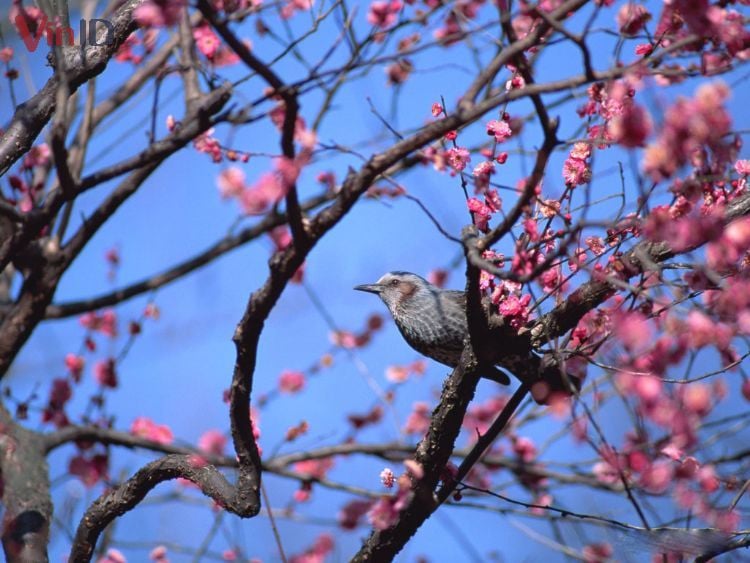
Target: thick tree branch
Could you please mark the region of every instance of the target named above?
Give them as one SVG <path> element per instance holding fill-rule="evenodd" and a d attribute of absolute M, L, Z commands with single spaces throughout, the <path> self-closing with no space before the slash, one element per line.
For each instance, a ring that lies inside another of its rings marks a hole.
<path fill-rule="evenodd" d="M 43 436 L 24 428 L 16 423 L 4 407 L 0 405 L 0 468 L 3 486 L 2 500 L 4 509 L 2 539 L 3 549 L 7 561 L 18 562 L 32 561 L 37 562 L 48 561 L 47 552 L 53 508 L 50 493 L 50 484 Z"/>
<path fill-rule="evenodd" d="M 255 511 L 253 503 L 247 503 L 245 498 L 235 495 L 236 490 L 214 466 L 205 464 L 191 456 L 171 454 L 163 457 L 146 465 L 132 477 L 95 501 L 86 511 L 78 527 L 72 546 L 69 561 L 84 562 L 90 561 L 97 540 L 102 531 L 117 517 L 131 510 L 143 500 L 150 490 L 162 482 L 180 477 L 187 479 L 196 484 L 204 494 L 208 496 L 225 509 L 240 516 L 247 516 Z"/>
<path fill-rule="evenodd" d="M 11 122 L 0 139 L 0 177 L 5 174 L 12 164 L 27 152 L 42 129 L 48 122 L 56 106 L 56 96 L 59 86 L 59 78 L 56 73 L 39 92 L 26 102 L 17 107 Z M 102 72 L 111 58 L 120 46 L 135 29 L 135 23 L 132 17 L 132 13 L 142 0 L 129 0 L 110 18 L 115 31 L 112 43 L 101 46 L 86 46 L 83 51 L 76 47 L 65 47 L 61 49 L 65 57 L 66 78 L 71 93 L 88 80 Z"/>

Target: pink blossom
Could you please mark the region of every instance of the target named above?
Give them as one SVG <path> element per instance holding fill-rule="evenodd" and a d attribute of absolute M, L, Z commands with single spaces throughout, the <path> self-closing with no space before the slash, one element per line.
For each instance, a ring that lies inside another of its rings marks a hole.
<path fill-rule="evenodd" d="M 296 472 L 309 476 L 316 479 L 324 479 L 327 473 L 334 465 L 334 460 L 331 456 L 327 458 L 306 460 L 295 463 L 294 468 Z"/>
<path fill-rule="evenodd" d="M 679 464 L 677 475 L 681 478 L 692 479 L 697 475 L 700 465 L 698 461 L 692 456 L 688 456 Z"/>
<path fill-rule="evenodd" d="M 581 160 L 585 160 L 590 157 L 592 150 L 590 144 L 585 142 L 576 142 L 573 146 L 570 152 L 569 156 L 574 159 Z"/>
<path fill-rule="evenodd" d="M 245 174 L 243 170 L 237 167 L 233 166 L 222 171 L 217 178 L 217 184 L 222 198 L 237 197 L 241 195 L 244 189 L 246 189 L 245 180 Z"/>
<path fill-rule="evenodd" d="M 518 330 L 528 321 L 529 313 L 528 305 L 531 299 L 531 294 L 526 294 L 519 298 L 515 294 L 510 294 L 498 304 L 498 312 L 509 322 L 510 326 Z"/>
<path fill-rule="evenodd" d="M 84 357 L 69 353 L 65 357 L 65 365 L 68 370 L 76 383 L 80 380 L 85 363 Z"/>
<path fill-rule="evenodd" d="M 293 394 L 301 391 L 304 387 L 306 382 L 304 373 L 298 371 L 286 370 L 281 373 L 279 378 L 278 387 L 281 392 Z"/>
<path fill-rule="evenodd" d="M 622 112 L 611 120 L 608 127 L 608 130 L 614 140 L 623 146 L 632 148 L 644 146 L 646 140 L 651 133 L 653 125 L 650 115 L 642 106 L 634 104 L 629 104 L 624 107 Z"/>
<path fill-rule="evenodd" d="M 672 481 L 673 475 L 673 471 L 671 462 L 662 461 L 658 461 L 649 465 L 642 473 L 639 481 L 640 485 L 647 491 L 654 494 L 660 494 L 666 491 Z"/>
<path fill-rule="evenodd" d="M 333 536 L 327 533 L 323 533 L 314 541 L 313 545 L 306 550 L 301 554 L 293 556 L 289 558 L 289 563 L 323 563 L 334 547 L 334 543 Z"/>
<path fill-rule="evenodd" d="M 171 444 L 174 438 L 172 431 L 167 425 L 160 425 L 155 423 L 150 419 L 146 417 L 137 417 L 131 425 L 130 433 L 153 441 L 160 444 Z"/>
<path fill-rule="evenodd" d="M 605 252 L 606 248 L 603 240 L 599 237 L 590 236 L 585 239 L 585 242 L 589 249 L 597 256 L 601 256 Z"/>
<path fill-rule="evenodd" d="M 566 284 L 564 282 L 564 277 L 560 266 L 552 266 L 547 270 L 545 271 L 539 276 L 538 281 L 545 292 L 550 293 L 561 290 L 565 291 Z"/>
<path fill-rule="evenodd" d="M 90 457 L 80 454 L 71 458 L 68 467 L 69 473 L 80 478 L 84 485 L 88 487 L 92 487 L 101 480 L 107 478 L 109 460 L 107 455 L 103 454 L 96 454 Z"/>
<path fill-rule="evenodd" d="M 664 206 L 659 206 L 654 208 L 646 220 L 644 226 L 644 233 L 651 241 L 666 241 L 672 249 L 679 252 L 697 246 L 706 242 L 716 240 L 723 233 L 723 215 L 720 211 L 698 215 L 692 215 L 683 217 L 675 216 L 676 209 L 668 208 Z"/>
<path fill-rule="evenodd" d="M 391 26 L 396 22 L 397 16 L 402 8 L 401 2 L 397 0 L 384 1 L 376 0 L 371 3 L 367 16 L 367 22 L 374 26 L 385 29 Z"/>
<path fill-rule="evenodd" d="M 511 79 L 506 82 L 505 87 L 506 91 L 523 88 L 525 85 L 525 81 L 522 76 L 517 74 Z"/>
<path fill-rule="evenodd" d="M 606 543 L 593 543 L 585 546 L 582 551 L 584 563 L 605 563 L 612 560 L 611 559 L 614 552 L 610 544 Z"/>
<path fill-rule="evenodd" d="M 117 319 L 115 311 L 110 309 L 100 314 L 96 312 L 85 313 L 79 317 L 79 323 L 86 329 L 100 332 L 105 335 L 112 338 L 117 337 Z"/>
<path fill-rule="evenodd" d="M 115 366 L 115 361 L 112 357 L 104 361 L 100 361 L 95 364 L 93 369 L 95 380 L 103 387 L 116 388 L 118 384 L 117 376 Z"/>
<path fill-rule="evenodd" d="M 50 392 L 49 405 L 52 410 L 59 410 L 63 409 L 64 405 L 69 401 L 72 396 L 72 390 L 69 381 L 64 378 L 57 378 L 53 380 Z"/>
<path fill-rule="evenodd" d="M 631 36 L 639 33 L 645 26 L 647 22 L 651 19 L 651 15 L 643 5 L 633 3 L 623 4 L 617 14 L 617 24 L 619 29 L 622 34 Z"/>
<path fill-rule="evenodd" d="M 138 24 L 144 27 L 162 27 L 174 25 L 179 21 L 181 11 L 185 4 L 185 0 L 148 0 L 134 10 L 133 15 Z"/>
<path fill-rule="evenodd" d="M 338 512 L 338 520 L 340 527 L 346 530 L 353 530 L 358 526 L 361 519 L 371 508 L 374 502 L 371 500 L 351 500 Z"/>
<path fill-rule="evenodd" d="M 329 336 L 330 341 L 335 345 L 347 349 L 353 349 L 359 346 L 357 335 L 350 331 L 342 330 L 338 330 L 331 333 Z"/>
<path fill-rule="evenodd" d="M 543 217 L 548 218 L 554 217 L 560 213 L 561 205 L 560 201 L 551 199 L 545 200 L 539 200 L 539 209 Z"/>
<path fill-rule="evenodd" d="M 288 19 L 292 17 L 297 11 L 307 11 L 311 10 L 315 0 L 288 0 L 286 5 L 281 8 L 281 12 L 280 14 L 283 19 Z"/>
<path fill-rule="evenodd" d="M 487 134 L 494 137 L 496 142 L 501 143 L 511 137 L 512 131 L 507 121 L 503 120 L 491 120 L 486 125 Z"/>
<path fill-rule="evenodd" d="M 718 490 L 720 484 L 712 465 L 705 465 L 700 468 L 697 473 L 697 478 L 700 486 L 703 491 L 708 493 L 712 493 Z"/>
<path fill-rule="evenodd" d="M 741 52 L 745 51 L 750 43 L 750 33 L 746 29 L 744 23 L 743 15 L 733 10 L 729 10 L 715 6 L 710 6 L 706 11 L 706 17 L 710 21 L 713 33 L 719 40 L 725 44 L 730 55 L 740 55 Z"/>
<path fill-rule="evenodd" d="M 106 553 L 106 555 L 98 560 L 98 563 L 127 563 L 127 559 L 125 557 L 123 553 L 118 550 L 113 548 L 109 548 Z"/>
<path fill-rule="evenodd" d="M 5 47 L 1 49 L 0 50 L 0 62 L 9 63 L 13 56 L 13 52 L 14 52 L 12 47 Z"/>
<path fill-rule="evenodd" d="M 729 133 L 731 126 L 731 119 L 724 105 L 729 95 L 729 89 L 724 83 L 716 82 L 699 85 L 693 99 L 679 98 L 665 113 L 664 123 L 657 140 L 646 148 L 643 163 L 644 170 L 656 181 L 669 178 L 675 174 L 679 167 L 689 162 L 707 148 L 711 150 L 715 158 L 727 160 L 731 155 Z"/>
<path fill-rule="evenodd" d="M 412 477 L 417 480 L 424 478 L 424 470 L 421 464 L 411 459 L 404 460 L 404 465 L 408 474 Z"/>
<path fill-rule="evenodd" d="M 588 434 L 588 421 L 584 416 L 579 416 L 574 419 L 571 428 L 571 432 L 574 439 L 577 443 L 582 443 L 586 441 Z"/>
<path fill-rule="evenodd" d="M 590 181 L 592 172 L 588 165 L 585 161 L 570 157 L 565 160 L 563 167 L 563 175 L 566 185 L 572 187 L 584 184 Z"/>
<path fill-rule="evenodd" d="M 647 44 L 639 44 L 636 46 L 634 51 L 636 55 L 641 56 L 645 56 L 650 55 L 653 51 L 654 47 L 650 44 L 646 43 Z"/>
<path fill-rule="evenodd" d="M 735 169 L 738 174 L 743 176 L 750 175 L 750 160 L 747 159 L 743 160 L 737 160 L 734 166 Z"/>
<path fill-rule="evenodd" d="M 274 244 L 277 251 L 283 250 L 289 246 L 292 242 L 292 237 L 290 231 L 286 225 L 281 225 L 276 227 L 270 231 L 269 235 Z"/>
<path fill-rule="evenodd" d="M 274 160 L 274 164 L 279 177 L 282 183 L 285 193 L 294 186 L 301 172 L 301 166 L 298 161 L 285 157 L 281 157 Z"/>
<path fill-rule="evenodd" d="M 285 186 L 278 174 L 270 173 L 264 173 L 253 186 L 244 190 L 240 197 L 240 203 L 244 212 L 249 215 L 262 213 L 268 209 L 271 205 L 281 200 L 286 194 L 288 187 Z"/>
<path fill-rule="evenodd" d="M 220 42 L 218 36 L 216 35 L 208 24 L 204 23 L 193 28 L 193 35 L 196 47 L 209 61 L 212 61 L 220 48 Z"/>
<path fill-rule="evenodd" d="M 613 484 L 620 481 L 620 475 L 616 468 L 605 461 L 595 463 L 592 469 L 593 473 L 600 482 L 607 484 Z"/>
<path fill-rule="evenodd" d="M 622 312 L 613 319 L 614 329 L 615 334 L 626 349 L 632 353 L 638 353 L 644 351 L 652 342 L 653 334 L 651 325 L 647 321 L 642 313 L 635 311 L 630 312 Z"/>
<path fill-rule="evenodd" d="M 380 530 L 384 530 L 392 526 L 397 522 L 399 511 L 394 509 L 393 503 L 389 497 L 383 497 L 372 505 L 368 513 L 368 518 L 375 529 Z"/>
<path fill-rule="evenodd" d="M 218 430 L 211 429 L 206 431 L 199 437 L 198 444 L 198 448 L 203 452 L 212 455 L 218 456 L 223 455 L 227 442 L 226 436 Z"/>
<path fill-rule="evenodd" d="M 402 383 L 408 379 L 409 371 L 406 366 L 390 366 L 386 368 L 385 376 L 388 381 L 395 383 Z"/>
<path fill-rule="evenodd" d="M 334 192 L 336 188 L 336 177 L 334 173 L 330 171 L 325 172 L 320 172 L 316 177 L 316 181 L 326 186 L 329 192 Z"/>
<path fill-rule="evenodd" d="M 743 383 L 741 388 L 741 392 L 743 396 L 746 400 L 750 402 L 750 379 L 746 379 Z"/>
<path fill-rule="evenodd" d="M 434 269 L 429 272 L 427 276 L 427 280 L 432 284 L 438 287 L 444 287 L 446 281 L 449 274 L 448 270 L 442 269 Z"/>
<path fill-rule="evenodd" d="M 710 411 L 712 406 L 711 393 L 710 388 L 704 384 L 699 382 L 695 382 L 685 386 L 682 390 L 682 403 L 684 407 L 688 412 L 693 413 L 700 417 L 706 416 Z"/>
<path fill-rule="evenodd" d="M 731 509 L 733 510 L 721 511 L 717 511 L 713 514 L 712 523 L 717 529 L 726 534 L 735 533 L 740 527 L 742 519 L 741 515 L 737 509 Z"/>
<path fill-rule="evenodd" d="M 390 468 L 386 468 L 381 471 L 380 476 L 381 483 L 387 488 L 392 488 L 395 482 L 395 478 L 394 474 Z"/>
<path fill-rule="evenodd" d="M 473 171 L 473 176 L 480 176 L 487 177 L 494 173 L 494 163 L 491 161 L 483 161 L 476 166 Z"/>
<path fill-rule="evenodd" d="M 193 139 L 193 147 L 199 152 L 208 154 L 214 163 L 218 163 L 222 161 L 223 157 L 223 152 L 217 139 L 212 136 L 215 129 L 210 128 Z"/>
<path fill-rule="evenodd" d="M 503 409 L 507 402 L 507 397 L 501 395 L 497 395 L 489 398 L 484 402 L 472 404 L 467 411 L 462 425 L 471 433 L 472 437 L 478 434 L 484 434 L 499 412 Z"/>
<path fill-rule="evenodd" d="M 662 396 L 663 390 L 663 385 L 661 379 L 657 377 L 648 375 L 638 375 L 635 379 L 633 390 L 638 397 L 642 401 L 644 405 L 655 405 Z"/>
<path fill-rule="evenodd" d="M 512 439 L 513 451 L 524 463 L 530 463 L 536 458 L 537 450 L 533 442 L 530 438 L 522 437 Z"/>
<path fill-rule="evenodd" d="M 441 104 L 437 102 L 434 102 L 431 107 L 431 112 L 433 116 L 434 117 L 438 117 L 443 113 L 443 109 Z"/>
<path fill-rule="evenodd" d="M 385 69 L 388 85 L 399 85 L 404 83 L 410 76 L 414 69 L 413 65 L 409 59 L 402 58 L 389 65 Z"/>
<path fill-rule="evenodd" d="M 37 167 L 43 167 L 48 165 L 51 160 L 51 151 L 49 147 L 46 143 L 41 143 L 41 144 L 33 146 L 24 157 L 23 162 L 23 168 L 30 169 Z"/>
<path fill-rule="evenodd" d="M 430 419 L 430 408 L 428 404 L 423 402 L 415 402 L 412 411 L 408 417 L 403 430 L 407 434 L 415 434 L 420 435 L 425 433 L 429 427 Z"/>
<path fill-rule="evenodd" d="M 148 303 L 144 309 L 143 315 L 148 318 L 155 320 L 159 320 L 161 312 L 158 306 L 152 303 Z"/>
<path fill-rule="evenodd" d="M 398 521 L 398 517 L 401 511 L 406 505 L 411 494 L 409 488 L 404 486 L 399 481 L 399 490 L 394 496 L 383 496 L 373 504 L 368 513 L 368 518 L 375 529 L 380 530 L 384 530 L 392 526 Z"/>
<path fill-rule="evenodd" d="M 715 334 L 715 324 L 709 317 L 700 311 L 696 310 L 692 310 L 688 313 L 687 320 L 688 333 L 687 336 L 689 344 L 692 348 L 698 349 L 713 343 Z"/>
<path fill-rule="evenodd" d="M 482 203 L 478 198 L 470 198 L 467 201 L 467 205 L 469 210 L 473 215 L 476 226 L 481 231 L 486 232 L 489 230 L 488 225 L 493 213 L 492 209 L 485 203 Z"/>
<path fill-rule="evenodd" d="M 446 150 L 445 156 L 448 163 L 453 169 L 459 172 L 464 170 L 467 164 L 470 162 L 471 158 L 469 151 L 465 148 L 459 147 L 454 147 Z"/>
<path fill-rule="evenodd" d="M 160 545 L 151 550 L 149 554 L 149 559 L 156 561 L 159 563 L 170 563 L 167 557 L 168 553 L 167 549 L 164 545 Z"/>

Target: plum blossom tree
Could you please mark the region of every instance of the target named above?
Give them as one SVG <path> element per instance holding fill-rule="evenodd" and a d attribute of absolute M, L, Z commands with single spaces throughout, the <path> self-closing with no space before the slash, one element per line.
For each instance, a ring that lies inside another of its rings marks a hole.
<path fill-rule="evenodd" d="M 389 560 L 407 548 L 439 561 L 448 548 L 431 526 L 438 519 L 466 558 L 522 558 L 537 549 L 589 562 L 619 559 L 635 543 L 657 561 L 707 560 L 750 547 L 749 351 L 750 321 L 750 162 L 743 148 L 750 126 L 743 102 L 750 48 L 747 1 L 423 0 L 351 2 L 344 0 L 119 0 L 105 5 L 82 1 L 80 17 L 102 20 L 95 45 L 66 40 L 71 18 L 66 0 L 36 5 L 13 0 L 0 36 L 0 60 L 4 68 L 0 165 L 0 435 L 4 553 L 8 561 L 42 561 L 63 550 L 71 561 L 180 560 Z M 441 288 L 450 281 L 466 290 L 469 328 L 459 366 L 449 373 L 403 347 L 379 308 L 344 292 L 388 269 L 413 269 Z M 229 309 L 235 332 L 222 327 L 221 340 L 234 343 L 232 366 L 198 359 L 192 346 L 169 349 L 163 323 L 183 309 L 193 315 L 179 326 L 210 332 L 205 310 Z M 202 310 L 189 308 L 183 286 L 245 247 L 248 253 L 230 279 L 239 298 L 226 302 L 208 286 L 201 288 Z M 161 505 L 174 525 L 161 537 L 134 526 L 129 518 Z M 497 364 L 515 378 L 511 390 L 481 380 L 478 366 Z M 60 352 L 42 345 L 53 326 L 66 326 Z M 188 507 L 198 507 L 207 526 L 196 543 Z M 202 250 L 193 234 L 208 225 L 213 239 Z M 203 396 L 195 389 L 207 378 L 224 391 Z M 28 53 L 19 29 L 39 39 L 38 51 Z M 240 522 L 265 521 L 245 542 Z M 28 359 L 42 357 L 55 367 L 28 369 Z M 501 521 L 504 533 L 481 533 Z M 151 340 L 148 359 L 133 363 Z"/>

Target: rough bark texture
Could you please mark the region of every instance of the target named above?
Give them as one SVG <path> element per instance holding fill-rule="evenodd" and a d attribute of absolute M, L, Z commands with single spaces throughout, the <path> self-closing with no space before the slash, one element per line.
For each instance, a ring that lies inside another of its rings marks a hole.
<path fill-rule="evenodd" d="M 47 561 L 47 551 L 53 507 L 50 495 L 48 469 L 45 442 L 41 435 L 20 426 L 14 422 L 8 412 L 3 409 L 0 413 L 0 467 L 3 487 L 2 500 L 5 511 L 3 519 L 2 538 L 3 549 L 8 562 L 34 563 Z"/>

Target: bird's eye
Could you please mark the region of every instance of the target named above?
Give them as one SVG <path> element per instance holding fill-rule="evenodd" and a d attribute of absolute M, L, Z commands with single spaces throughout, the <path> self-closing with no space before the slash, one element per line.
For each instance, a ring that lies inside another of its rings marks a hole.
<path fill-rule="evenodd" d="M 399 283 L 400 282 L 396 279 L 394 279 L 389 282 L 390 287 L 391 286 L 394 287 L 398 285 Z"/>

